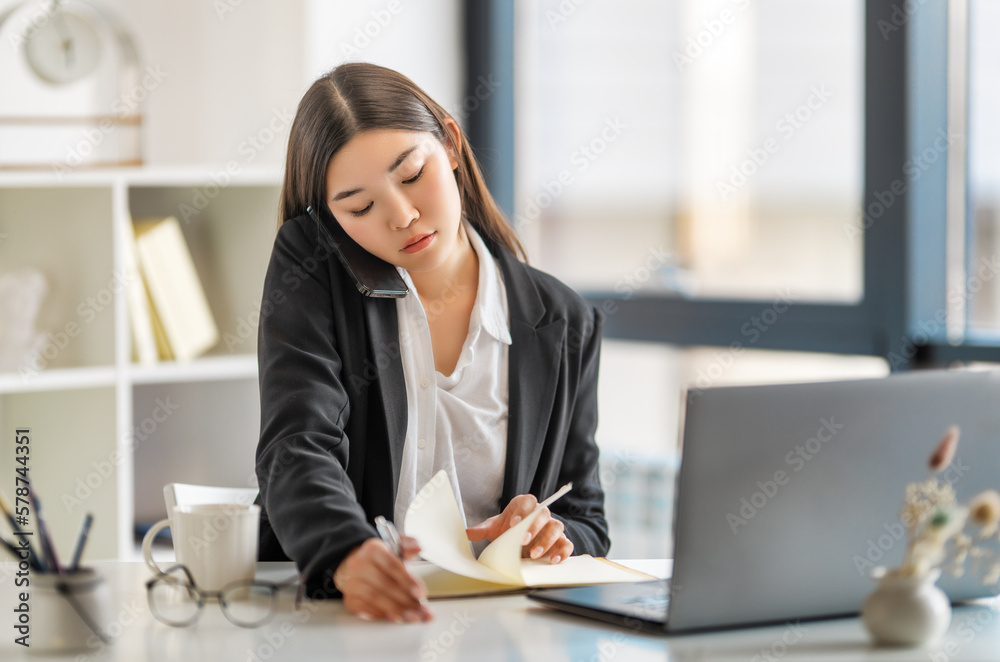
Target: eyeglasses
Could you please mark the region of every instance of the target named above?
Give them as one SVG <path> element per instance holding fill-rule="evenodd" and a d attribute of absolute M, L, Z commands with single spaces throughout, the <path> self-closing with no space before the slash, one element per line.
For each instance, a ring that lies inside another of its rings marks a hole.
<path fill-rule="evenodd" d="M 148 604 L 152 613 L 156 619 L 170 626 L 181 627 L 192 625 L 198 620 L 205 604 L 210 599 L 217 599 L 224 616 L 236 626 L 250 628 L 262 626 L 274 616 L 278 602 L 278 592 L 282 589 L 297 585 L 298 589 L 294 608 L 299 610 L 304 590 L 304 583 L 300 575 L 279 584 L 264 581 L 234 582 L 217 591 L 203 591 L 196 586 L 189 570 L 183 565 L 175 565 L 146 583 Z"/>

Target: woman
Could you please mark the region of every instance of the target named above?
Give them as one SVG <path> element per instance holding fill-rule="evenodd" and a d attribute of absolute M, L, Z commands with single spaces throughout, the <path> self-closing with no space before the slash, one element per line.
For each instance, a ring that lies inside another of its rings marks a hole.
<path fill-rule="evenodd" d="M 346 608 L 366 618 L 410 621 L 431 619 L 423 587 L 378 537 L 372 519 L 384 515 L 405 532 L 404 512 L 417 491 L 439 468 L 447 471 L 473 542 L 495 539 L 564 483 L 574 481 L 574 489 L 536 519 L 526 539 L 523 555 L 556 563 L 573 553 L 606 554 L 609 545 L 594 437 L 600 337 L 600 316 L 571 289 L 520 261 L 523 250 L 488 191 L 464 135 L 454 119 L 407 78 L 391 70 L 364 63 L 348 63 L 319 78 L 304 95 L 291 128 L 280 208 L 281 220 L 265 282 L 258 348 L 262 421 L 256 463 L 262 509 L 260 558 L 266 560 L 292 558 L 306 575 L 308 591 L 315 597 L 343 595 Z M 325 224 L 337 224 L 363 249 L 396 268 L 411 293 L 399 299 L 365 297 L 331 249 Z M 405 539 L 403 558 L 413 558 L 420 549 L 412 539 Z M 333 214 L 309 214 L 309 207 Z"/>

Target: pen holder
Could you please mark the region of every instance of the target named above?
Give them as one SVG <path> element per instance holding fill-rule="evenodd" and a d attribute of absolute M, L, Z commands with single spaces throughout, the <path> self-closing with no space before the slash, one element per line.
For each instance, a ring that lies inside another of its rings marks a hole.
<path fill-rule="evenodd" d="M 100 650 L 109 643 L 107 628 L 112 618 L 112 597 L 109 587 L 101 575 L 91 568 L 79 568 L 78 570 L 61 574 L 32 572 L 30 576 L 29 593 L 30 624 L 29 653 L 45 653 L 59 651 Z"/>

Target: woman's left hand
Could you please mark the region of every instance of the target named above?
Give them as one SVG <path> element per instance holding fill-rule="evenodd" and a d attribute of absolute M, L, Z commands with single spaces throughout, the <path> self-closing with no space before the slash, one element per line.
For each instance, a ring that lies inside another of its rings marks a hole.
<path fill-rule="evenodd" d="M 574 547 L 572 542 L 565 536 L 563 523 L 553 517 L 546 506 L 532 522 L 522 544 L 522 557 L 535 559 L 548 558 L 551 563 L 558 563 L 571 555 Z M 484 540 L 494 540 L 533 511 L 538 504 L 538 500 L 532 495 L 520 495 L 513 498 L 501 514 L 492 517 L 477 525 L 466 529 L 468 539 L 472 542 Z"/>

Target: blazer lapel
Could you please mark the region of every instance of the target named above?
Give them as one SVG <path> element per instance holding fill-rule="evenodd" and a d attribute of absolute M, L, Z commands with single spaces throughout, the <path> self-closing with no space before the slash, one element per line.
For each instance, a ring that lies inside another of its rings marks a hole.
<path fill-rule="evenodd" d="M 566 319 L 544 321 L 545 308 L 525 266 L 507 251 L 501 248 L 495 251 L 503 272 L 508 300 L 512 342 L 509 352 L 509 376 L 507 458 L 501 500 L 501 508 L 516 495 L 528 492 L 540 457 L 555 395 L 560 359 L 563 352 L 566 335 Z"/>
<path fill-rule="evenodd" d="M 384 409 L 392 475 L 392 503 L 394 503 L 399 480 L 407 422 L 407 407 L 405 381 L 400 355 L 398 324 L 395 299 L 364 297 L 364 307 L 369 333 L 370 353 L 378 372 L 378 383 Z"/>

